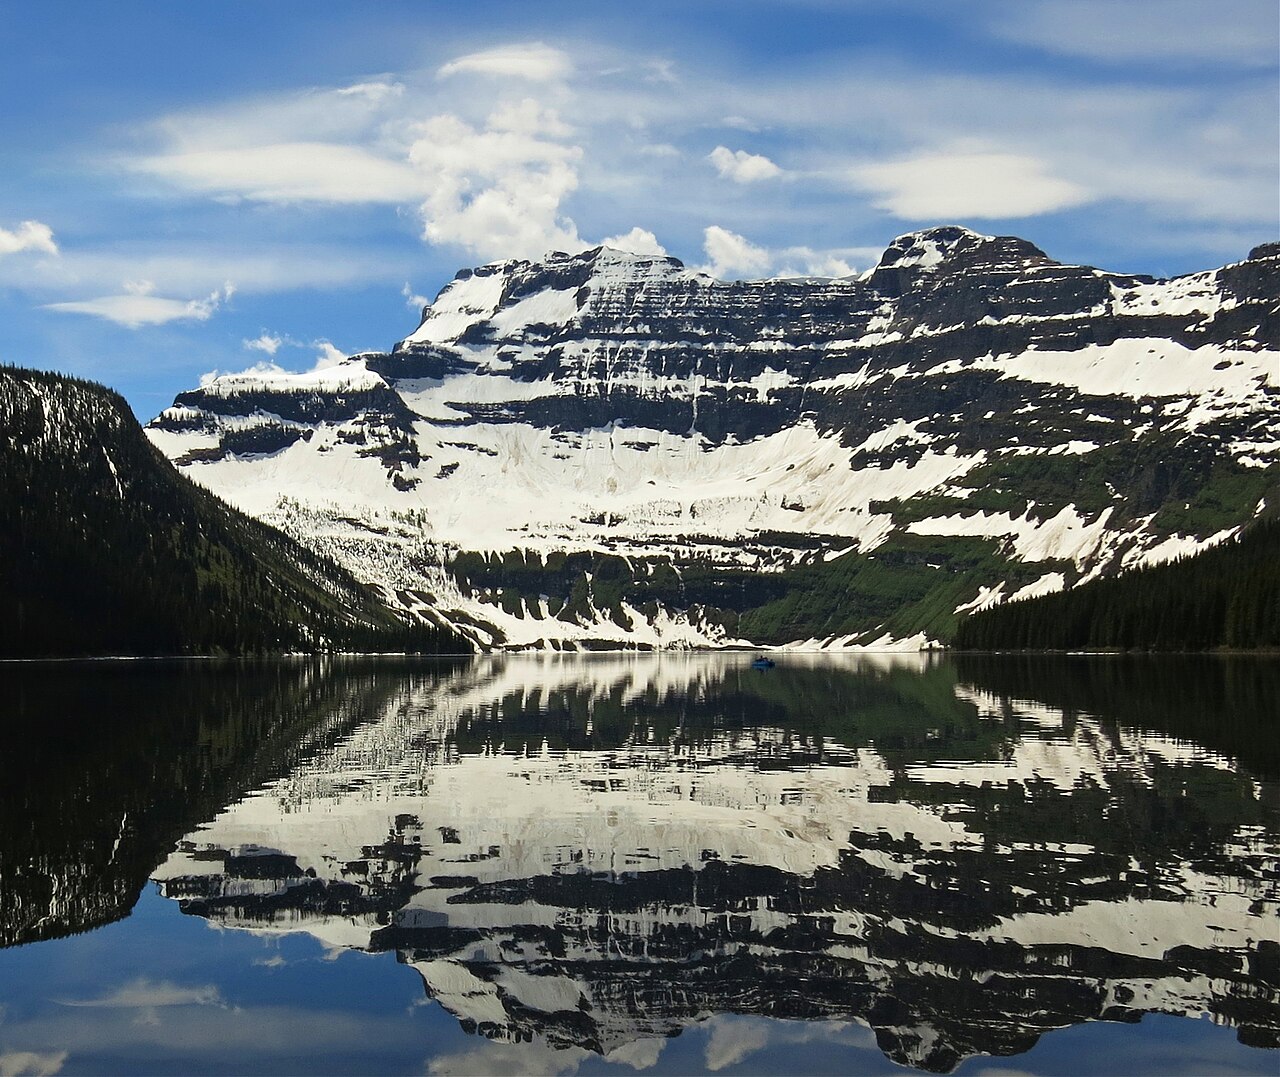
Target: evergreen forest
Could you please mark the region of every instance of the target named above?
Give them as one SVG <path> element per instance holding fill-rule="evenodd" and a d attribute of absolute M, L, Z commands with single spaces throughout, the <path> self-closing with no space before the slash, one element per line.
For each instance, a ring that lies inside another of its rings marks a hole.
<path fill-rule="evenodd" d="M 1067 591 L 1010 603 L 972 614 L 959 625 L 954 646 L 961 650 L 1140 650 L 1167 651 L 1248 650 L 1280 648 L 1280 519 L 1260 519 L 1244 529 L 1239 536 L 1186 558 L 1095 580 Z"/>
<path fill-rule="evenodd" d="M 450 630 L 410 620 L 386 606 L 379 594 L 341 568 L 265 524 L 247 517 L 180 474 L 147 439 L 124 399 L 102 386 L 54 374 L 0 366 L 0 657 L 213 654 L 236 655 L 334 651 L 435 653 L 470 649 Z"/>

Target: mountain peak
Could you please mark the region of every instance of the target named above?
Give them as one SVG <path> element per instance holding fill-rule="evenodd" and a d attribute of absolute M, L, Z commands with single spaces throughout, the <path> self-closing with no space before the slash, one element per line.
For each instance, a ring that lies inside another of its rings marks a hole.
<path fill-rule="evenodd" d="M 961 263 L 967 267 L 977 262 L 989 268 L 1027 262 L 1046 263 L 1052 261 L 1041 249 L 1026 240 L 1013 236 L 992 236 L 979 233 L 959 225 L 947 225 L 907 233 L 896 238 L 885 251 L 876 269 L 935 271 L 942 266 L 952 267 Z"/>
<path fill-rule="evenodd" d="M 906 233 L 895 238 L 886 249 L 879 262 L 879 267 L 930 269 L 952 257 L 958 251 L 974 247 L 993 238 L 975 232 L 962 226 L 949 225 L 935 227 Z"/>
<path fill-rule="evenodd" d="M 462 339 L 469 329 L 479 332 L 490 323 L 504 329 L 531 324 L 564 325 L 579 315 L 592 295 L 618 288 L 663 282 L 692 275 L 680 260 L 667 255 L 637 254 L 604 245 L 572 253 L 552 251 L 535 261 L 522 260 L 506 261 L 459 271 L 424 311 L 422 322 L 404 344 L 443 343 Z"/>

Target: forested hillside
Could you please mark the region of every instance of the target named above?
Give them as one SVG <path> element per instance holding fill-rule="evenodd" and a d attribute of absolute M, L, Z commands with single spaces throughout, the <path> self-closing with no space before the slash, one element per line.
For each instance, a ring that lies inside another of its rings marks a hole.
<path fill-rule="evenodd" d="M 17 367 L 0 371 L 0 657 L 126 654 L 237 654 L 327 650 L 432 651 L 464 649 L 450 631 L 410 622 L 387 608 L 373 589 L 356 581 L 346 570 L 302 547 L 274 529 L 241 514 L 179 474 L 146 439 L 123 398 L 99 385 Z"/>
<path fill-rule="evenodd" d="M 964 650 L 1026 650 L 1128 649 L 1178 651 L 1280 648 L 1280 520 L 1257 521 L 1237 538 L 1188 558 L 1097 580 L 1065 592 L 1010 603 L 973 614 L 959 626 L 954 646 Z"/>

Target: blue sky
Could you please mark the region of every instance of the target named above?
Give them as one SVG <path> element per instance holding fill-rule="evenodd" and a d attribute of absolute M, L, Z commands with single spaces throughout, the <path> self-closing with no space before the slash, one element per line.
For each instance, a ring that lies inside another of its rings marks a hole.
<path fill-rule="evenodd" d="M 843 273 L 865 269 L 896 234 L 952 221 L 991 233 L 1024 235 L 1058 259 L 1165 276 L 1235 261 L 1280 229 L 1280 20 L 1273 0 L 984 0 L 851 0 L 604 3 L 276 3 L 0 3 L 0 360 L 87 376 L 121 389 L 144 421 L 211 370 L 239 370 L 260 361 L 302 370 L 342 352 L 388 347 L 416 326 L 416 306 L 466 265 L 600 243 L 664 250 L 721 277 Z"/>

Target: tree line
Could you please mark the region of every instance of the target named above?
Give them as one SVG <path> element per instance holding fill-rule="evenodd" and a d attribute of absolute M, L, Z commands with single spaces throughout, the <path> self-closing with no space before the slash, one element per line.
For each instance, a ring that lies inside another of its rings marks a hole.
<path fill-rule="evenodd" d="M 953 645 L 962 650 L 1141 650 L 1163 651 L 1246 650 L 1280 648 L 1280 519 L 1256 520 L 1233 539 L 1188 557 L 1095 580 L 1071 590 L 1010 603 L 975 613 L 960 623 Z"/>

